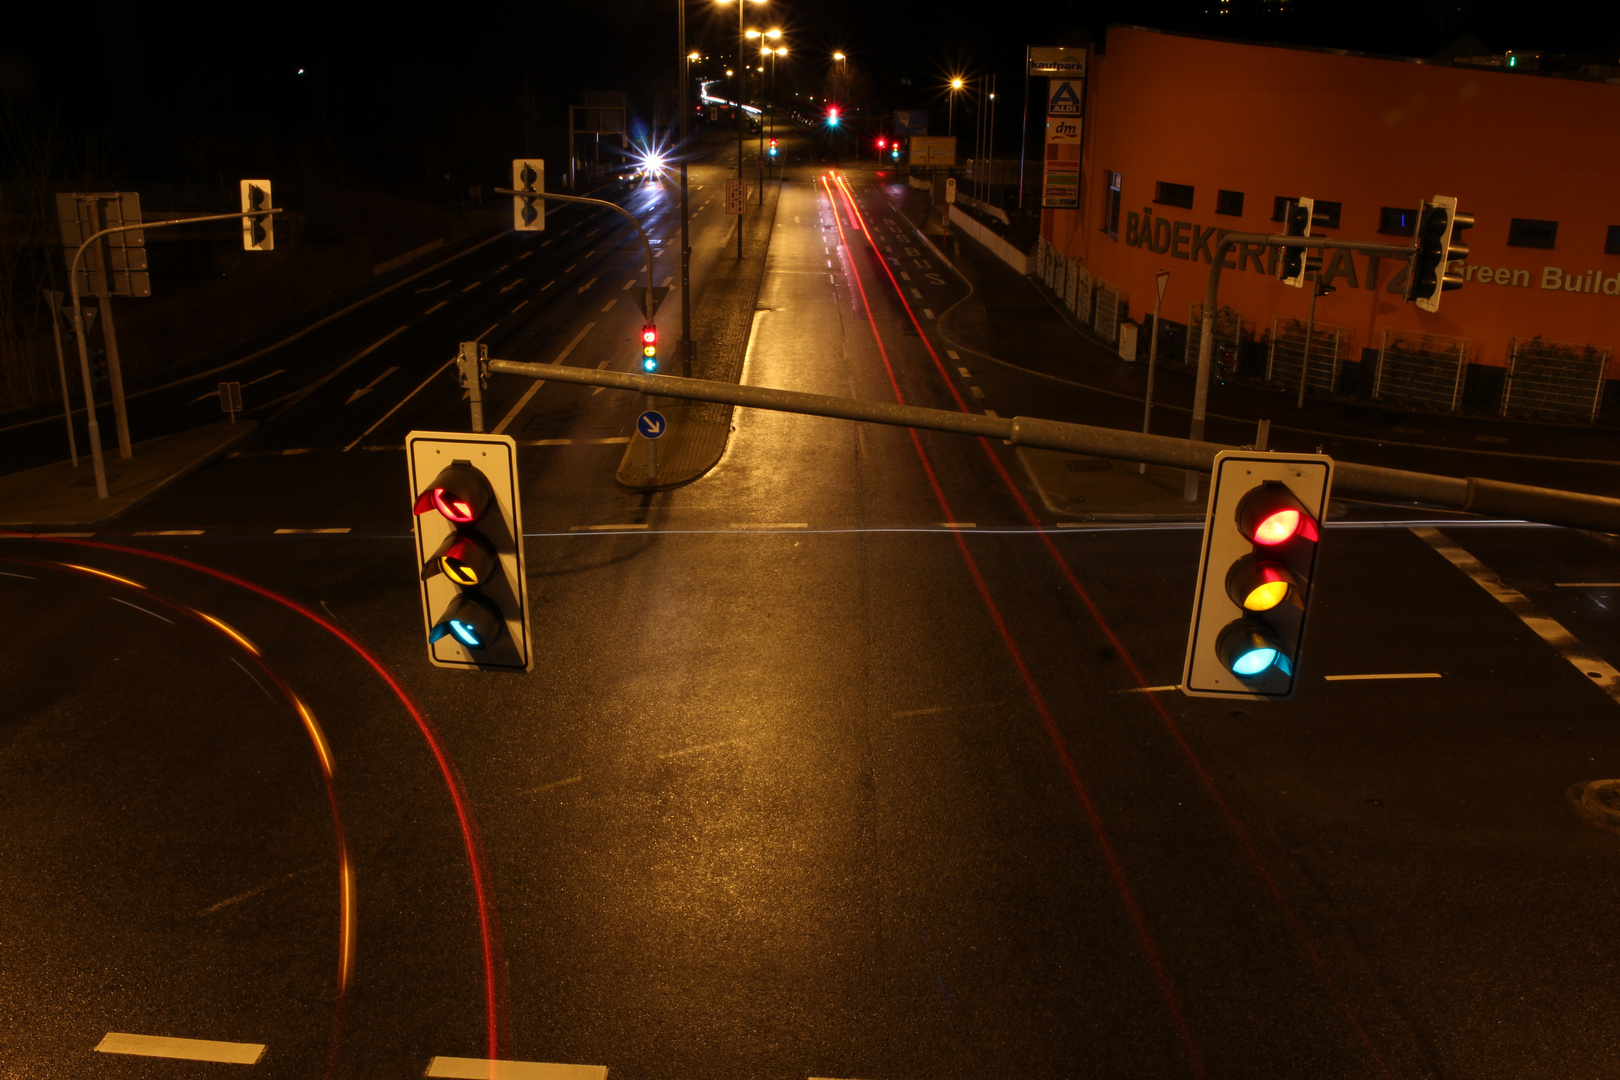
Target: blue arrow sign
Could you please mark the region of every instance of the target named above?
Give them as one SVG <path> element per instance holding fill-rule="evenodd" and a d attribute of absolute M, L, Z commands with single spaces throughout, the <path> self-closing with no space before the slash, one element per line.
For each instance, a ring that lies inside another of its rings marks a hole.
<path fill-rule="evenodd" d="M 664 433 L 667 427 L 666 419 L 660 412 L 649 410 L 639 415 L 637 422 L 638 431 L 645 439 L 656 440 Z"/>

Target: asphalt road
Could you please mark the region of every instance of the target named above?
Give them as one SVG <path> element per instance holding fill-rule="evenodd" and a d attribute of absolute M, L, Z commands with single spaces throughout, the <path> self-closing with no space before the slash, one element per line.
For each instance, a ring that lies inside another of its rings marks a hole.
<path fill-rule="evenodd" d="M 473 676 L 431 668 L 423 656 L 400 441 L 408 428 L 465 425 L 457 391 L 427 378 L 469 326 L 513 357 L 630 364 L 629 245 L 552 264 L 551 249 L 506 236 L 434 276 L 304 370 L 304 387 L 402 323 L 408 328 L 295 402 L 244 452 L 186 480 L 95 537 L 3 540 L 0 591 L 22 634 L 0 663 L 0 861 L 0 1076 L 420 1076 L 436 1055 L 607 1066 L 611 1077 L 1566 1076 L 1615 1073 L 1614 832 L 1592 826 L 1569 803 L 1571 786 L 1620 774 L 1616 698 L 1581 665 L 1620 662 L 1615 552 L 1569 530 L 1445 523 L 1359 506 L 1328 528 L 1301 690 L 1289 704 L 1236 707 L 1176 693 L 1200 536 L 1184 524 L 1060 527 L 1036 500 L 1008 446 L 796 416 L 740 411 L 726 458 L 699 483 L 650 497 L 614 485 L 622 436 L 638 405 L 631 396 L 576 387 L 502 388 L 485 415 L 519 439 L 538 663 L 530 676 Z M 864 173 L 837 182 L 800 167 L 784 183 L 744 380 L 759 385 L 982 411 L 1030 389 L 949 356 L 932 320 L 961 290 Z M 265 1045 L 252 1067 L 93 1052 L 108 1032 Z M 1503 603 L 1446 555 L 1466 551 L 1532 606 Z M 724 253 L 727 223 L 710 206 L 696 245 Z M 562 298 L 532 317 L 511 308 L 547 292 Z"/>

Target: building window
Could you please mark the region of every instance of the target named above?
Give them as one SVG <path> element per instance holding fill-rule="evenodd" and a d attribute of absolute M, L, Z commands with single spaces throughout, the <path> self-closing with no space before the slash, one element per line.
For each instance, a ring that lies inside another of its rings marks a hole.
<path fill-rule="evenodd" d="M 1552 221 L 1512 218 L 1510 222 L 1510 230 L 1507 242 L 1509 246 L 1550 249 L 1555 247 L 1558 222 Z"/>
<path fill-rule="evenodd" d="M 1612 225 L 1608 227 L 1605 248 L 1605 254 L 1620 254 L 1620 226 Z"/>
<path fill-rule="evenodd" d="M 1313 205 L 1312 216 L 1312 225 L 1317 228 L 1336 229 L 1340 228 L 1340 219 L 1342 211 L 1342 203 L 1320 200 L 1316 200 Z"/>
<path fill-rule="evenodd" d="M 1193 206 L 1194 186 L 1157 181 L 1154 203 L 1189 209 Z"/>
<path fill-rule="evenodd" d="M 1121 174 L 1114 172 L 1107 172 L 1108 181 L 1103 214 L 1103 231 L 1109 236 L 1117 239 L 1121 207 Z"/>
<path fill-rule="evenodd" d="M 1219 190 L 1217 194 L 1216 213 L 1222 215 L 1241 216 L 1243 212 L 1244 193 L 1235 191 Z"/>
<path fill-rule="evenodd" d="M 1410 208 L 1382 207 L 1381 211 L 1378 232 L 1384 234 L 1411 237 L 1416 233 L 1417 210 Z"/>
<path fill-rule="evenodd" d="M 1273 213 L 1271 218 L 1272 222 L 1284 222 L 1286 218 L 1286 212 L 1289 203 L 1297 201 L 1297 197 L 1289 196 L 1275 196 L 1274 200 Z"/>

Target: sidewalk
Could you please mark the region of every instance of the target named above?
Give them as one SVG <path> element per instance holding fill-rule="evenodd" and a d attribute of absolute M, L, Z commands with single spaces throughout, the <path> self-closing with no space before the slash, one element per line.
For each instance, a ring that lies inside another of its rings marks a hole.
<path fill-rule="evenodd" d="M 81 454 L 78 467 L 61 462 L 0 477 L 0 529 L 39 528 L 67 529 L 101 525 L 123 513 L 143 499 L 223 455 L 230 446 L 251 434 L 259 426 L 250 420 L 236 423 L 221 422 L 133 445 L 133 457 L 126 461 L 117 456 L 116 445 L 103 453 L 109 497 L 98 500 L 92 462 L 88 453 Z"/>
<path fill-rule="evenodd" d="M 1271 421 L 1271 444 L 1310 449 L 1325 443 L 1350 460 L 1453 475 L 1467 475 L 1620 495 L 1620 440 L 1613 428 L 1547 424 L 1466 415 L 1406 411 L 1380 403 L 1309 398 L 1300 410 L 1293 393 L 1229 380 L 1212 385 L 1209 403 L 1210 439 L 1238 444 L 1254 442 L 1258 420 Z M 891 188 L 884 193 L 971 285 L 973 293 L 939 317 L 940 336 L 965 356 L 985 359 L 1031 387 L 1053 387 L 1052 404 L 1036 416 L 1138 430 L 1148 374 L 1146 361 L 1126 361 L 1073 321 L 1041 282 L 1019 274 L 955 228 L 947 241 L 942 237 L 941 221 L 926 192 Z M 1161 350 L 1154 388 L 1154 431 L 1185 434 L 1195 385 L 1194 371 L 1166 360 Z M 1059 399 L 1071 404 L 1054 412 Z"/>
<path fill-rule="evenodd" d="M 701 296 L 694 301 L 691 323 L 695 352 L 692 377 L 732 383 L 739 382 L 765 269 L 781 186 L 785 176 L 764 187 L 764 206 L 752 203 L 742 218 L 746 225 L 742 260 L 725 253 L 716 262 Z M 636 432 L 626 448 L 615 478 L 631 490 L 648 492 L 673 488 L 700 478 L 722 458 L 729 437 L 733 407 L 714 403 L 659 400 L 658 409 L 667 419 L 667 433 L 658 440 L 657 478 L 648 477 L 649 441 Z"/>

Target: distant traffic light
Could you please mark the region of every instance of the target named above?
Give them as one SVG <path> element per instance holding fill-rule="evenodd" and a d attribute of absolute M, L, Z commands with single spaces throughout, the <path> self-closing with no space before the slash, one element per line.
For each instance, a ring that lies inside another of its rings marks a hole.
<path fill-rule="evenodd" d="M 891 150 L 891 160 L 898 161 L 901 155 L 901 147 L 896 143 Z"/>
<path fill-rule="evenodd" d="M 518 501 L 515 443 L 510 436 L 412 431 L 406 439 L 424 617 L 430 661 L 440 667 L 527 671 L 533 664 L 523 561 L 521 512 Z"/>
<path fill-rule="evenodd" d="M 658 367 L 657 352 L 657 332 L 655 324 L 646 324 L 642 332 L 643 350 L 643 367 L 646 372 L 656 372 Z"/>
<path fill-rule="evenodd" d="M 513 213 L 514 229 L 518 231 L 543 231 L 545 223 L 544 200 L 528 194 L 513 195 Z M 544 161 L 539 159 L 514 159 L 512 189 L 517 192 L 544 193 Z"/>
<path fill-rule="evenodd" d="M 777 156 L 778 148 L 777 139 L 771 138 L 769 141 L 769 155 L 773 158 Z"/>
<path fill-rule="evenodd" d="M 1285 234 L 1290 237 L 1309 237 L 1315 200 L 1308 198 L 1301 198 L 1287 202 L 1284 219 Z M 1305 247 L 1284 247 L 1278 266 L 1278 277 L 1284 284 L 1302 288 L 1307 268 Z"/>
<path fill-rule="evenodd" d="M 267 180 L 242 180 L 240 184 L 241 208 L 244 215 L 255 214 L 243 217 L 243 250 L 258 251 L 271 251 L 274 246 L 274 235 L 272 219 L 268 213 L 256 213 L 273 209 L 271 181 Z"/>
<path fill-rule="evenodd" d="M 1327 456 L 1226 451 L 1215 458 L 1196 593 L 1181 688 L 1189 696 L 1284 700 L 1294 693 L 1324 514 L 1330 494 L 1333 464 Z"/>
<path fill-rule="evenodd" d="M 1433 201 L 1421 204 L 1416 235 L 1417 248 L 1408 282 L 1406 299 L 1416 302 L 1420 310 L 1438 312 L 1442 292 L 1463 287 L 1463 275 L 1450 269 L 1451 262 L 1465 260 L 1470 252 L 1460 234 L 1474 225 L 1474 215 L 1457 211 L 1457 198 L 1437 195 Z"/>
<path fill-rule="evenodd" d="M 839 122 L 839 111 L 837 107 L 829 107 L 827 111 L 827 124 L 832 127 L 836 127 Z"/>

